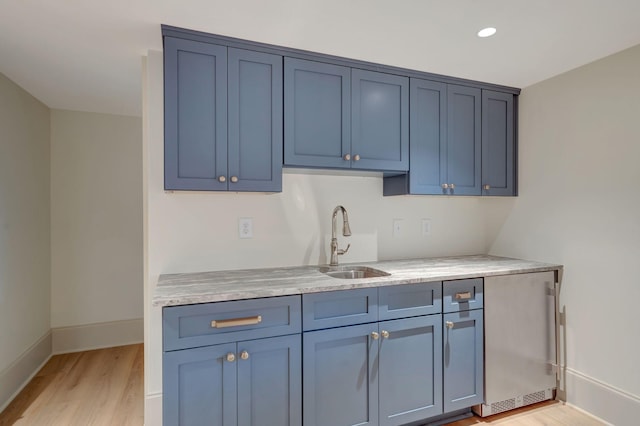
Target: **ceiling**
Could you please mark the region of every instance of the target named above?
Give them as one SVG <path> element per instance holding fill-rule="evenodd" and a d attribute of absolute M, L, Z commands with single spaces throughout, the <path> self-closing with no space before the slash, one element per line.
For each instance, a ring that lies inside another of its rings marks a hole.
<path fill-rule="evenodd" d="M 408 68 L 522 88 L 600 58 L 640 43 L 640 0 L 303 0 L 57 0 L 0 0 L 0 71 L 51 108 L 130 115 L 141 115 L 141 58 L 150 50 L 162 50 L 160 23 L 218 34 Z M 487 39 L 477 38 L 477 31 L 487 26 L 497 27 L 497 34 Z"/>

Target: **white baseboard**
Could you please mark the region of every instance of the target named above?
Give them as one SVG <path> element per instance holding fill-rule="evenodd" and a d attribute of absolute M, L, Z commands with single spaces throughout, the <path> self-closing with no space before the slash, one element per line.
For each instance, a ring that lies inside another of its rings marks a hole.
<path fill-rule="evenodd" d="M 138 319 L 116 321 L 68 327 L 52 328 L 52 334 L 53 354 L 69 353 L 97 349 L 141 343 L 144 341 L 144 327 L 142 318 Z"/>
<path fill-rule="evenodd" d="M 144 419 L 144 426 L 162 426 L 162 393 L 151 394 L 145 395 Z"/>
<path fill-rule="evenodd" d="M 52 353 L 52 335 L 50 330 L 30 347 L 17 359 L 3 371 L 0 374 L 0 412 L 2 412 L 9 404 L 37 373 L 51 357 Z"/>
<path fill-rule="evenodd" d="M 638 424 L 638 415 L 640 411 L 640 397 L 621 390 L 571 369 L 566 367 L 567 403 L 593 416 L 610 425 L 623 426 L 634 426 Z"/>

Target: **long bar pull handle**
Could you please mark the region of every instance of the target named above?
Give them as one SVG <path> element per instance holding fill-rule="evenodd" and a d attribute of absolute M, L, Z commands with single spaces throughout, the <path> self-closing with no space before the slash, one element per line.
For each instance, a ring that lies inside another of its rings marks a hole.
<path fill-rule="evenodd" d="M 466 300 L 471 299 L 471 292 L 460 292 L 455 294 L 455 299 L 458 300 Z"/>
<path fill-rule="evenodd" d="M 559 279 L 556 279 L 554 283 L 554 296 L 555 318 L 555 338 L 556 366 L 555 370 L 556 374 L 556 379 L 559 384 L 561 379 L 560 362 L 561 364 L 560 353 L 560 298 L 560 286 Z"/>
<path fill-rule="evenodd" d="M 251 317 L 237 318 L 221 320 L 211 320 L 211 328 L 222 328 L 238 326 L 242 326 L 259 324 L 262 320 L 262 316 L 258 315 L 258 316 Z"/>

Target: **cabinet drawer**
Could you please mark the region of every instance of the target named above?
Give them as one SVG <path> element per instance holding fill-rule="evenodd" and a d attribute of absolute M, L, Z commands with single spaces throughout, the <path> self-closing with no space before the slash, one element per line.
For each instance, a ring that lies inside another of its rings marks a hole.
<path fill-rule="evenodd" d="M 483 278 L 476 278 L 474 279 L 456 280 L 443 282 L 443 313 L 456 312 L 482 308 L 483 306 Z"/>
<path fill-rule="evenodd" d="M 379 320 L 383 320 L 403 318 L 415 316 L 435 314 L 442 312 L 442 281 L 382 287 L 379 288 Z"/>
<path fill-rule="evenodd" d="M 309 294 L 304 294 L 302 298 L 303 308 L 303 329 L 306 331 L 373 322 L 378 321 L 378 288 L 373 288 L 328 292 Z"/>
<path fill-rule="evenodd" d="M 297 333 L 301 332 L 300 296 L 290 296 L 190 305 L 163 308 L 163 341 L 164 351 L 168 351 L 252 339 Z"/>

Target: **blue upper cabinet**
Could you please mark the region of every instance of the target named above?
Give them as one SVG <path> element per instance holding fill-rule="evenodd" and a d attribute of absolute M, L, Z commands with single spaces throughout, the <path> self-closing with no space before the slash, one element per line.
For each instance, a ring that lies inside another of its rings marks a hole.
<path fill-rule="evenodd" d="M 285 100 L 285 130 L 284 165 L 289 166 L 356 169 L 390 171 L 408 171 L 409 127 L 409 105 L 408 78 L 301 59 L 285 58 L 284 96 Z"/>
<path fill-rule="evenodd" d="M 384 195 L 419 194 L 444 194 L 442 184 L 447 181 L 447 85 L 443 83 L 411 78 L 410 83 L 410 169 L 409 174 L 385 177 L 383 184 Z"/>
<path fill-rule="evenodd" d="M 231 48 L 190 40 L 164 37 L 165 83 L 165 190 L 215 190 L 281 192 L 282 142 L 282 56 Z"/>
<path fill-rule="evenodd" d="M 463 86 L 448 85 L 447 90 L 447 177 L 442 187 L 448 194 L 461 195 L 481 195 L 481 89 Z"/>
<path fill-rule="evenodd" d="M 228 162 L 229 190 L 238 191 L 280 192 L 282 188 L 283 106 L 282 90 L 282 78 L 283 72 L 281 56 L 239 49 L 228 48 Z"/>
<path fill-rule="evenodd" d="M 406 77 L 357 69 L 352 69 L 352 128 L 351 159 L 353 168 L 372 170 L 405 171 L 409 169 L 409 79 Z"/>
<path fill-rule="evenodd" d="M 227 47 L 187 40 L 164 37 L 164 87 L 165 109 L 165 189 L 174 190 L 226 190 L 227 186 L 226 182 L 219 182 L 218 177 L 227 175 Z"/>
<path fill-rule="evenodd" d="M 285 101 L 285 137 L 284 160 L 285 165 L 315 167 L 340 168 L 350 168 L 350 162 L 342 158 L 349 153 L 351 144 L 350 117 L 350 84 L 351 79 L 350 68 L 322 63 L 285 57 L 284 97 Z"/>
<path fill-rule="evenodd" d="M 384 195 L 416 194 L 449 195 L 481 195 L 481 89 L 411 78 L 410 170 L 408 174 L 384 177 Z"/>
<path fill-rule="evenodd" d="M 516 158 L 515 153 L 514 114 L 514 94 L 498 92 L 483 89 L 482 95 L 482 195 L 516 196 L 515 173 Z"/>

